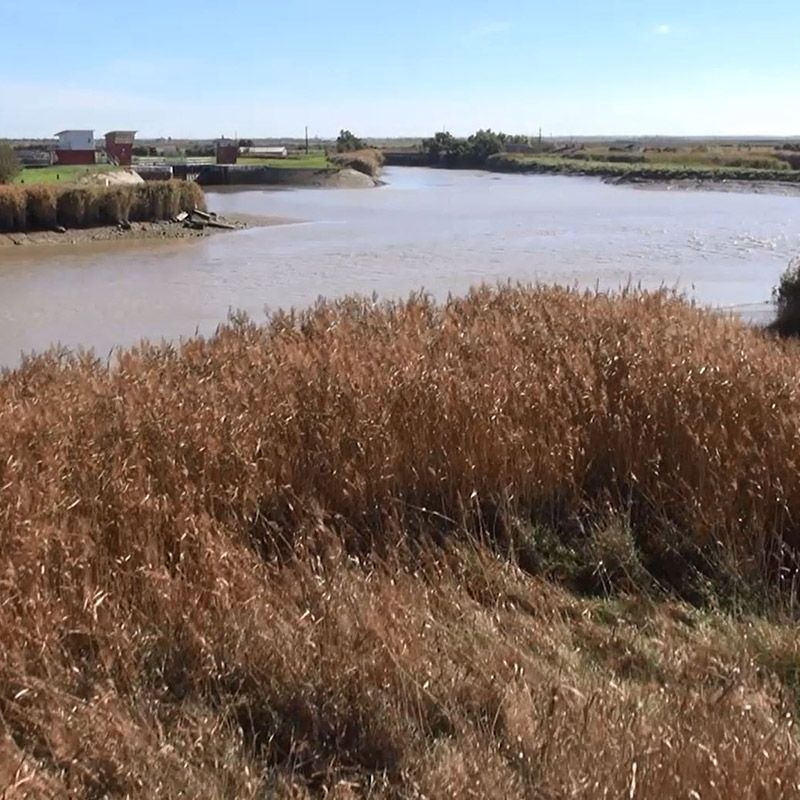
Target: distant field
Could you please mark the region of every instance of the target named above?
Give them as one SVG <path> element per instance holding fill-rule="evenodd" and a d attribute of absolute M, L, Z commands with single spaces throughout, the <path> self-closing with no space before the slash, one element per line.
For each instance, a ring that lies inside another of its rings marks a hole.
<path fill-rule="evenodd" d="M 105 164 L 90 166 L 54 166 L 38 168 L 25 168 L 15 182 L 28 185 L 30 184 L 73 183 L 78 181 L 81 177 L 93 173 L 110 171 L 118 168 Z"/>
<path fill-rule="evenodd" d="M 790 169 L 790 164 L 781 155 L 782 151 L 778 148 L 772 147 L 729 146 L 659 147 L 651 147 L 629 150 L 604 146 L 591 146 L 564 150 L 560 155 L 565 158 L 573 158 L 577 160 L 617 163 L 640 163 L 686 167 L 720 167 L 783 170 Z"/>

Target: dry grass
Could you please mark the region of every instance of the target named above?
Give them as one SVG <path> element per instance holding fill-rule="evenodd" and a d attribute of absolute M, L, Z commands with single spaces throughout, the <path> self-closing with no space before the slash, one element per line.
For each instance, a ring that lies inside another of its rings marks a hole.
<path fill-rule="evenodd" d="M 439 307 L 421 298 L 388 307 L 352 300 L 274 319 L 268 328 L 237 320 L 208 341 L 194 340 L 178 350 L 145 347 L 122 354 L 116 368 L 51 352 L 0 379 L 0 795 L 8 797 L 559 798 L 622 797 L 789 798 L 800 792 L 800 751 L 793 724 L 800 682 L 798 642 L 790 619 L 791 583 L 780 570 L 798 541 L 799 350 L 660 294 L 594 298 L 561 290 L 482 290 Z M 734 581 L 761 593 L 762 619 L 685 605 L 677 595 L 721 597 Z M 540 577 L 574 567 L 596 577 L 582 597 Z"/>
<path fill-rule="evenodd" d="M 378 150 L 370 148 L 351 152 L 333 154 L 330 157 L 330 162 L 340 167 L 347 167 L 351 168 L 375 178 L 379 176 L 384 162 L 384 156 L 382 152 Z"/>
<path fill-rule="evenodd" d="M 59 225 L 71 228 L 83 228 L 116 224 L 121 221 L 153 221 L 172 218 L 182 211 L 189 211 L 196 207 L 206 208 L 202 188 L 191 182 L 169 181 L 128 186 L 76 186 L 58 187 L 50 185 L 0 186 L 0 233 L 36 230 L 49 230 Z"/>

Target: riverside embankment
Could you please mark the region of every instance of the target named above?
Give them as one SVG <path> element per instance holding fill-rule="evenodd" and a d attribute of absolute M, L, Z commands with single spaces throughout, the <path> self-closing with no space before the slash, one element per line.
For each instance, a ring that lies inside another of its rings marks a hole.
<path fill-rule="evenodd" d="M 531 175 L 556 175 L 578 177 L 592 177 L 619 184 L 644 185 L 653 188 L 684 189 L 706 188 L 716 191 L 770 193 L 800 196 L 800 170 L 788 168 L 786 164 L 779 162 L 783 168 L 761 168 L 695 163 L 691 164 L 632 161 L 597 160 L 547 154 L 531 155 L 500 153 L 490 156 L 479 164 L 437 161 L 424 152 L 402 151 L 398 152 L 386 151 L 384 155 L 387 165 L 398 167 L 427 167 L 445 169 L 483 169 L 490 172 Z"/>
<path fill-rule="evenodd" d="M 173 167 L 173 174 L 178 178 L 191 180 L 204 187 L 235 186 L 259 186 L 313 188 L 370 188 L 376 186 L 376 180 L 370 176 L 348 167 L 334 167 L 319 169 L 249 165 L 213 165 L 197 166 L 182 165 Z"/>
<path fill-rule="evenodd" d="M 372 188 L 381 184 L 379 178 L 384 161 L 383 156 L 378 150 L 365 149 L 357 151 L 332 154 L 324 168 L 311 168 L 307 166 L 292 166 L 293 160 L 277 166 L 258 164 L 212 164 L 204 165 L 182 164 L 171 167 L 173 176 L 186 180 L 192 180 L 202 186 L 212 187 L 225 186 L 265 186 L 313 188 Z"/>
<path fill-rule="evenodd" d="M 771 187 L 779 193 L 800 194 L 800 170 L 788 169 L 761 169 L 742 167 L 620 162 L 580 160 L 550 156 L 527 156 L 508 154 L 498 154 L 488 158 L 485 165 L 486 169 L 493 172 L 590 177 L 596 177 L 619 183 L 638 183 L 693 188 L 697 186 L 708 185 L 716 188 L 729 186 L 731 191 L 763 191 Z"/>
<path fill-rule="evenodd" d="M 104 185 L 95 183 L 60 186 L 50 185 L 0 186 L 0 248 L 36 245 L 62 247 L 66 245 L 130 242 L 169 239 L 190 239 L 246 228 L 288 223 L 294 221 L 263 215 L 239 215 L 221 219 L 214 213 L 206 213 L 206 200 L 202 189 L 196 182 L 176 180 L 146 183 L 139 180 L 135 183 Z"/>
<path fill-rule="evenodd" d="M 44 184 L 27 186 L 14 185 L 0 186 L 0 233 L 26 233 L 34 231 L 48 231 L 58 228 L 89 228 L 138 222 L 153 222 L 173 219 L 182 214 L 205 208 L 205 200 L 202 190 L 193 183 L 172 180 L 158 183 L 140 183 L 110 186 L 90 185 L 57 186 Z"/>

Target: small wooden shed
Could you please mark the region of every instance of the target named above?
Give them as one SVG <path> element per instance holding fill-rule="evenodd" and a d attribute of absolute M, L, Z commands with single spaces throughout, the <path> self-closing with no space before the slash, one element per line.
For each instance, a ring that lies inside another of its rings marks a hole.
<path fill-rule="evenodd" d="M 132 162 L 133 148 L 136 131 L 119 131 L 110 131 L 105 134 L 105 149 L 110 161 L 121 166 L 130 166 Z"/>

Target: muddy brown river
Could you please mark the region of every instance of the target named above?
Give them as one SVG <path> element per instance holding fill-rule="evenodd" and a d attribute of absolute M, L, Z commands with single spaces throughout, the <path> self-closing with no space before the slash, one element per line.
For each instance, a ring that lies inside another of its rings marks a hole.
<path fill-rule="evenodd" d="M 52 248 L 38 245 L 0 250 L 0 366 L 16 365 L 22 354 L 60 344 L 69 348 L 92 347 L 100 356 L 144 338 L 175 340 L 198 332 L 210 334 L 231 310 L 245 310 L 258 320 L 271 308 L 308 305 L 321 296 L 332 298 L 349 293 L 403 296 L 422 287 L 437 296 L 464 291 L 473 284 L 506 280 L 555 283 L 612 289 L 629 285 L 676 288 L 704 305 L 745 308 L 748 316 L 765 315 L 770 292 L 789 260 L 800 252 L 800 198 L 766 194 L 650 190 L 613 186 L 588 178 L 522 176 L 396 168 L 385 171 L 386 186 L 369 190 L 276 189 L 209 193 L 209 206 L 220 213 L 245 213 L 299 219 L 299 224 L 246 230 L 194 241 L 98 244 Z"/>

